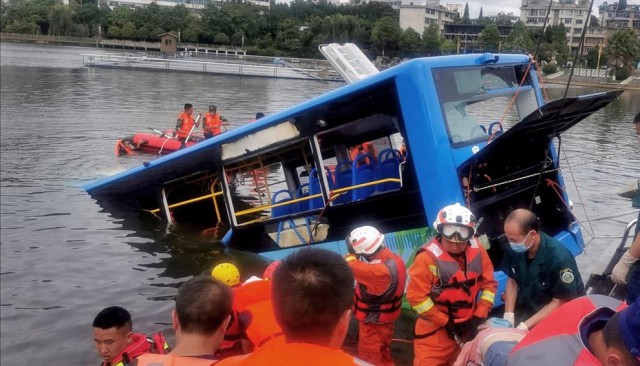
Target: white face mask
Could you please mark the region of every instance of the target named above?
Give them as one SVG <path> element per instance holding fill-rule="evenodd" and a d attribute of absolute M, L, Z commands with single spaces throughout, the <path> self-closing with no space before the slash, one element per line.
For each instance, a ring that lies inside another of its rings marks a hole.
<path fill-rule="evenodd" d="M 527 246 L 526 244 L 526 240 L 528 239 L 530 232 L 529 232 L 522 242 L 518 243 L 510 241 L 510 246 L 513 251 L 517 253 L 522 253 L 527 251 L 532 246 L 533 242 Z"/>

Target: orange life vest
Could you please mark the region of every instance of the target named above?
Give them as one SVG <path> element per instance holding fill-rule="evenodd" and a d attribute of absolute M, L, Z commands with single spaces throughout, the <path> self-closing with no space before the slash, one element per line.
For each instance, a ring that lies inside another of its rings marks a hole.
<path fill-rule="evenodd" d="M 151 339 L 147 338 L 145 334 L 139 333 L 134 333 L 132 336 L 133 342 L 123 349 L 109 364 L 112 366 L 124 366 L 129 364 L 133 360 L 144 354 L 153 353 L 160 354 L 164 354 L 168 352 L 169 348 L 162 333 L 158 332 L 153 335 Z M 107 366 L 107 362 L 104 362 L 100 365 Z"/>
<path fill-rule="evenodd" d="M 373 295 L 369 293 L 364 285 L 358 283 L 356 287 L 354 306 L 354 314 L 357 319 L 368 323 L 381 324 L 392 322 L 400 316 L 402 302 L 406 281 L 406 272 L 405 265 L 401 257 L 385 247 L 379 254 L 379 258 L 384 265 L 388 268 L 391 276 L 391 280 L 387 289 L 382 295 Z"/>
<path fill-rule="evenodd" d="M 171 355 L 166 355 L 146 354 L 140 356 L 137 360 L 137 366 L 172 366 L 176 365 L 183 366 L 207 366 L 214 365 L 219 361 L 217 360 L 208 359 L 197 357 L 191 357 Z"/>
<path fill-rule="evenodd" d="M 248 340 L 253 344 L 254 350 L 258 348 L 271 339 L 283 335 L 282 329 L 276 321 L 273 308 L 273 304 L 271 300 L 271 281 L 267 280 L 259 280 L 242 285 L 236 292 L 236 298 L 234 298 L 234 308 L 240 328 Z"/>
<path fill-rule="evenodd" d="M 237 365 L 247 366 L 286 365 L 323 366 L 329 365 L 336 366 L 370 365 L 348 354 L 341 350 L 313 344 L 303 343 L 287 343 L 274 340 L 269 342 L 255 352 L 242 356 L 232 357 L 221 361 L 220 365 L 228 366 Z"/>
<path fill-rule="evenodd" d="M 179 127 L 178 125 L 177 133 L 179 138 L 183 139 L 187 137 L 192 128 L 194 124 L 195 123 L 192 115 L 187 114 L 187 112 L 184 112 L 179 115 L 178 120 L 182 119 L 182 123 Z"/>
<path fill-rule="evenodd" d="M 204 117 L 203 132 L 212 132 L 214 136 L 218 135 L 222 132 L 220 128 L 222 125 L 223 121 L 222 121 L 219 113 L 212 113 L 208 112 Z"/>
<path fill-rule="evenodd" d="M 433 299 L 436 306 L 455 320 L 462 321 L 470 319 L 473 315 L 476 299 L 480 289 L 480 281 L 482 273 L 482 257 L 478 242 L 473 237 L 465 250 L 466 260 L 466 274 L 460 267 L 455 259 L 444 250 L 438 240 L 434 238 L 431 242 L 425 244 L 420 248 L 418 252 L 425 251 L 435 260 L 440 281 L 440 285 L 432 288 L 431 298 Z"/>

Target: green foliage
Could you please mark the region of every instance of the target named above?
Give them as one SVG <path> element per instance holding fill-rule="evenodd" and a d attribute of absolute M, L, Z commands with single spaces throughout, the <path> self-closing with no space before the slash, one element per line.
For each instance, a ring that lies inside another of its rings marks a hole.
<path fill-rule="evenodd" d="M 626 29 L 624 30 L 619 30 L 614 33 L 607 39 L 605 52 L 610 62 L 617 66 L 634 66 L 634 61 L 640 57 L 640 41 L 637 37 L 635 32 L 631 29 Z"/>
<path fill-rule="evenodd" d="M 136 39 L 143 41 L 145 41 L 150 38 L 150 32 L 149 28 L 145 25 L 144 25 L 137 29 L 136 35 Z"/>
<path fill-rule="evenodd" d="M 61 4 L 57 4 L 50 8 L 48 17 L 49 19 L 49 35 L 60 36 L 65 36 L 70 35 L 71 29 L 74 24 L 73 19 L 74 15 L 74 11 L 71 7 Z"/>
<path fill-rule="evenodd" d="M 513 24 L 511 21 L 511 19 L 503 12 L 499 12 L 496 17 L 495 22 L 496 25 L 499 26 L 509 26 Z"/>
<path fill-rule="evenodd" d="M 465 5 L 462 18 L 462 24 L 470 24 L 470 18 L 468 2 L 464 4 Z"/>
<path fill-rule="evenodd" d="M 488 50 L 498 50 L 500 43 L 500 36 L 498 28 L 494 23 L 485 27 L 482 31 L 480 35 L 480 44 L 483 49 Z"/>
<path fill-rule="evenodd" d="M 607 65 L 608 63 L 608 57 L 607 59 L 606 54 L 604 51 L 600 56 L 600 61 L 598 64 L 598 47 L 593 47 L 588 53 L 585 58 L 587 63 L 588 68 L 597 68 L 599 64 L 599 66 Z"/>
<path fill-rule="evenodd" d="M 525 53 L 532 50 L 533 46 L 533 43 L 523 22 L 519 21 L 515 23 L 510 33 L 507 35 L 503 49 L 506 49 L 510 51 L 520 52 Z"/>
<path fill-rule="evenodd" d="M 404 52 L 405 56 L 411 56 L 415 57 L 421 49 L 421 38 L 419 33 L 412 28 L 408 27 L 402 34 L 400 38 L 399 43 L 400 49 Z"/>
<path fill-rule="evenodd" d="M 121 29 L 121 37 L 128 39 L 133 39 L 135 38 L 137 34 L 137 30 L 134 24 L 130 21 L 125 24 Z"/>
<path fill-rule="evenodd" d="M 434 54 L 440 54 L 441 50 L 444 39 L 441 34 L 438 25 L 432 24 L 424 30 L 422 38 L 423 48 L 427 53 Z"/>
<path fill-rule="evenodd" d="M 241 31 L 238 31 L 231 35 L 231 45 L 240 47 L 241 46 L 243 45 L 243 41 L 244 35 Z"/>
<path fill-rule="evenodd" d="M 120 27 L 116 26 L 117 25 L 114 25 L 110 26 L 107 33 L 107 37 L 110 38 L 115 38 L 117 39 L 122 37 L 122 33 Z"/>
<path fill-rule="evenodd" d="M 628 78 L 631 74 L 631 69 L 628 65 L 623 67 L 617 68 L 615 71 L 615 76 L 617 81 L 622 81 Z"/>
<path fill-rule="evenodd" d="M 215 44 L 225 45 L 229 44 L 230 40 L 228 35 L 224 33 L 220 32 L 216 34 L 215 35 L 213 40 Z"/>
<path fill-rule="evenodd" d="M 381 55 L 385 56 L 385 51 L 390 50 L 394 50 L 398 48 L 400 38 L 402 31 L 396 19 L 389 17 L 385 17 L 380 19 L 376 22 L 371 34 L 371 42 L 375 49 L 381 51 Z"/>
<path fill-rule="evenodd" d="M 149 35 L 151 39 L 159 39 L 159 35 L 167 32 L 163 29 L 159 27 L 158 27 L 156 28 L 155 28 L 151 31 L 150 31 Z"/>
<path fill-rule="evenodd" d="M 133 23 L 135 17 L 135 13 L 131 8 L 123 6 L 119 6 L 114 9 L 108 16 L 108 20 L 110 25 L 114 25 L 122 28 L 125 24 L 129 23 Z"/>
<path fill-rule="evenodd" d="M 557 65 L 554 63 L 546 63 L 542 68 L 542 72 L 546 75 L 552 74 L 557 72 Z"/>

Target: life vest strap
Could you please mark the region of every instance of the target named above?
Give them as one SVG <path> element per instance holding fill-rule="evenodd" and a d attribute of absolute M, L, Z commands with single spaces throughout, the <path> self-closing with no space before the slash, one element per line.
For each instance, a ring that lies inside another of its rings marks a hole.
<path fill-rule="evenodd" d="M 434 301 L 435 304 L 445 306 L 452 311 L 455 312 L 460 309 L 468 309 L 473 308 L 473 303 L 468 301 L 461 300 L 453 302 L 449 301 Z"/>
<path fill-rule="evenodd" d="M 427 333 L 419 335 L 415 333 L 415 329 L 414 332 L 414 339 L 423 339 L 429 337 L 433 335 L 441 329 L 443 328 L 441 327 L 438 328 L 428 333 Z"/>
<path fill-rule="evenodd" d="M 374 300 L 366 301 L 356 295 L 356 301 L 354 305 L 355 309 L 364 312 L 386 313 L 393 312 L 397 311 L 402 305 L 402 297 L 395 296 L 391 301 L 378 301 Z M 370 309 L 366 304 L 381 305 L 391 304 L 391 307 L 386 309 Z M 359 306 L 360 303 L 365 304 L 365 305 L 365 307 Z"/>

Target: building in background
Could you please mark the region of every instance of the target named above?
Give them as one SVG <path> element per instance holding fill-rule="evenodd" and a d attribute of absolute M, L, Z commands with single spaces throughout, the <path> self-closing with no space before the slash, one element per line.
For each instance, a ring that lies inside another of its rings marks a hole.
<path fill-rule="evenodd" d="M 443 33 L 445 24 L 453 24 L 455 18 L 458 13 L 447 9 L 447 7 L 441 5 L 439 0 L 402 0 L 400 7 L 399 23 L 402 29 L 412 28 L 421 34 L 432 24 L 436 24 Z"/>
<path fill-rule="evenodd" d="M 561 0 L 559 1 L 554 1 L 551 7 L 547 26 L 558 25 L 563 24 L 566 29 L 566 35 L 568 44 L 572 51 L 578 50 L 582 30 L 589 19 L 589 12 L 590 0 Z M 545 21 L 549 7 L 549 0 L 521 0 L 521 9 L 520 18 L 528 28 L 533 28 L 537 27 L 542 28 L 545 23 Z"/>
<path fill-rule="evenodd" d="M 599 16 L 600 26 L 610 29 L 619 29 L 632 28 L 636 30 L 640 30 L 640 5 L 627 5 L 626 2 L 622 4 L 615 2 L 611 4 L 605 2 L 599 6 Z"/>
<path fill-rule="evenodd" d="M 154 2 L 160 6 L 167 7 L 172 7 L 178 5 L 183 5 L 192 12 L 201 13 L 207 4 L 211 3 L 220 7 L 225 2 L 231 0 L 219 0 L 215 1 L 207 0 L 108 0 L 107 4 L 112 9 L 118 6 L 126 6 L 132 8 L 146 7 L 147 6 Z M 264 7 L 270 8 L 270 0 L 242 0 L 245 2 Z M 68 5 L 69 0 L 62 0 Z"/>

